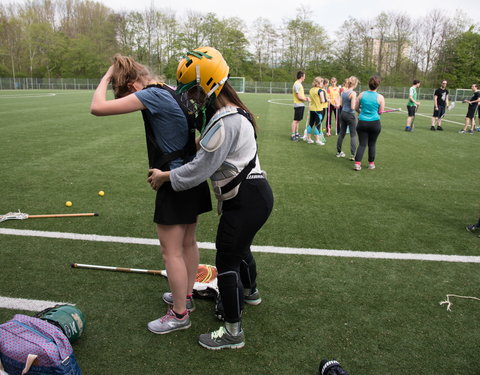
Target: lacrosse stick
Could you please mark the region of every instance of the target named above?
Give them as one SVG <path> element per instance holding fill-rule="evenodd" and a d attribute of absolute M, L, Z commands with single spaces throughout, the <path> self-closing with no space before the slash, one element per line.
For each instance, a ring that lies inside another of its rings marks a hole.
<path fill-rule="evenodd" d="M 386 110 L 379 112 L 379 114 L 388 113 L 397 112 L 401 111 L 401 108 L 398 108 L 394 109 Z"/>
<path fill-rule="evenodd" d="M 455 102 L 452 102 L 448 105 L 447 110 L 448 111 L 450 111 L 455 108 Z M 445 111 L 440 118 L 441 119 L 443 119 L 445 117 L 446 113 L 446 111 Z"/>
<path fill-rule="evenodd" d="M 96 213 L 86 213 L 64 214 L 57 214 L 35 215 L 30 215 L 19 211 L 17 212 L 10 212 L 0 216 L 0 222 L 8 220 L 14 220 L 12 219 L 22 220 L 34 218 L 49 218 L 70 217 L 80 217 L 97 216 L 100 214 Z"/>
<path fill-rule="evenodd" d="M 210 290 L 218 294 L 217 279 L 217 275 L 218 273 L 216 267 L 212 265 L 200 264 L 199 263 L 195 280 L 194 289 L 201 297 L 209 296 L 211 294 Z M 130 268 L 108 266 L 73 263 L 70 267 L 75 268 L 91 269 L 113 271 L 117 272 L 138 273 L 158 275 L 168 278 L 167 270 L 154 270 Z"/>

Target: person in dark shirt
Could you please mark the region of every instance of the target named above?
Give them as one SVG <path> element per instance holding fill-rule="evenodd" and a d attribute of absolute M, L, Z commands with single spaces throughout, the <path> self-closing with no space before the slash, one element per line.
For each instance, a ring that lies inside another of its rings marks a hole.
<path fill-rule="evenodd" d="M 468 134 L 473 134 L 474 130 L 474 124 L 473 120 L 478 106 L 480 102 L 480 92 L 478 88 L 478 84 L 472 84 L 471 88 L 473 92 L 473 94 L 470 100 L 464 100 L 464 102 L 469 104 L 467 112 L 465 119 L 465 124 L 463 129 L 459 133 L 463 134 L 467 133 Z"/>
<path fill-rule="evenodd" d="M 431 129 L 432 131 L 439 130 L 443 130 L 441 125 L 443 116 L 445 115 L 445 111 L 449 104 L 449 92 L 446 88 L 447 84 L 447 80 L 442 80 L 440 88 L 436 89 L 434 93 L 434 112 L 433 112 Z"/>

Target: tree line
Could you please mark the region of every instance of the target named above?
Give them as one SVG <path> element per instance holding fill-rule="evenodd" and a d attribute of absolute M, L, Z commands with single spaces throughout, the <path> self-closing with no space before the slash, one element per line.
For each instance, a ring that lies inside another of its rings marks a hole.
<path fill-rule="evenodd" d="M 157 73 L 170 78 L 174 77 L 178 59 L 186 50 L 203 45 L 210 45 L 220 50 L 230 65 L 232 76 L 242 76 L 254 81 L 292 81 L 297 70 L 306 70 L 309 77 L 320 75 L 326 77 L 335 76 L 341 79 L 355 74 L 364 82 L 373 74 L 380 75 L 385 85 L 408 85 L 414 78 L 422 80 L 425 85 L 436 86 L 441 79 L 448 79 L 450 87 L 469 87 L 471 83 L 480 81 L 480 31 L 462 10 L 452 14 L 436 9 L 417 19 L 401 13 L 383 11 L 373 18 L 365 20 L 353 18 L 347 19 L 335 34 L 329 36 L 322 25 L 312 20 L 313 10 L 300 6 L 295 17 L 277 25 L 264 18 L 257 18 L 249 25 L 239 17 L 220 18 L 214 13 L 188 12 L 181 18 L 171 11 L 156 9 L 153 5 L 144 11 L 115 11 L 98 2 L 87 0 L 28 0 L 23 2 L 0 5 L 0 77 L 75 78 L 99 78 L 105 71 L 115 53 L 126 54 L 149 66 Z"/>

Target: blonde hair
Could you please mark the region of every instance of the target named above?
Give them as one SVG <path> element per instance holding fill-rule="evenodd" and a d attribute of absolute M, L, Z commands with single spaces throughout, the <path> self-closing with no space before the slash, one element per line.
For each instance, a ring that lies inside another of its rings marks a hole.
<path fill-rule="evenodd" d="M 350 77 L 345 79 L 345 86 L 348 88 L 354 88 L 358 85 L 359 81 L 357 77 L 355 76 L 350 76 Z"/>
<path fill-rule="evenodd" d="M 129 95 L 131 91 L 128 85 L 142 79 L 149 79 L 153 78 L 149 69 L 145 66 L 137 62 L 132 57 L 116 54 L 113 58 L 113 68 L 111 82 L 115 98 L 120 98 Z"/>
<path fill-rule="evenodd" d="M 316 77 L 315 77 L 312 83 L 312 86 L 317 87 L 319 87 L 319 85 L 323 85 L 323 78 L 318 76 Z"/>

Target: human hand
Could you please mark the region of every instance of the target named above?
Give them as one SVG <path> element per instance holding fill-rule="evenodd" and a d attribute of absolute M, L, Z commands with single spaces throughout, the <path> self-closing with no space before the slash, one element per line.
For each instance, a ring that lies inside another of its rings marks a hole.
<path fill-rule="evenodd" d="M 149 183 L 153 190 L 158 190 L 163 184 L 169 180 L 169 172 L 162 172 L 161 170 L 154 168 L 152 168 L 148 170 L 148 175 L 147 182 Z"/>

